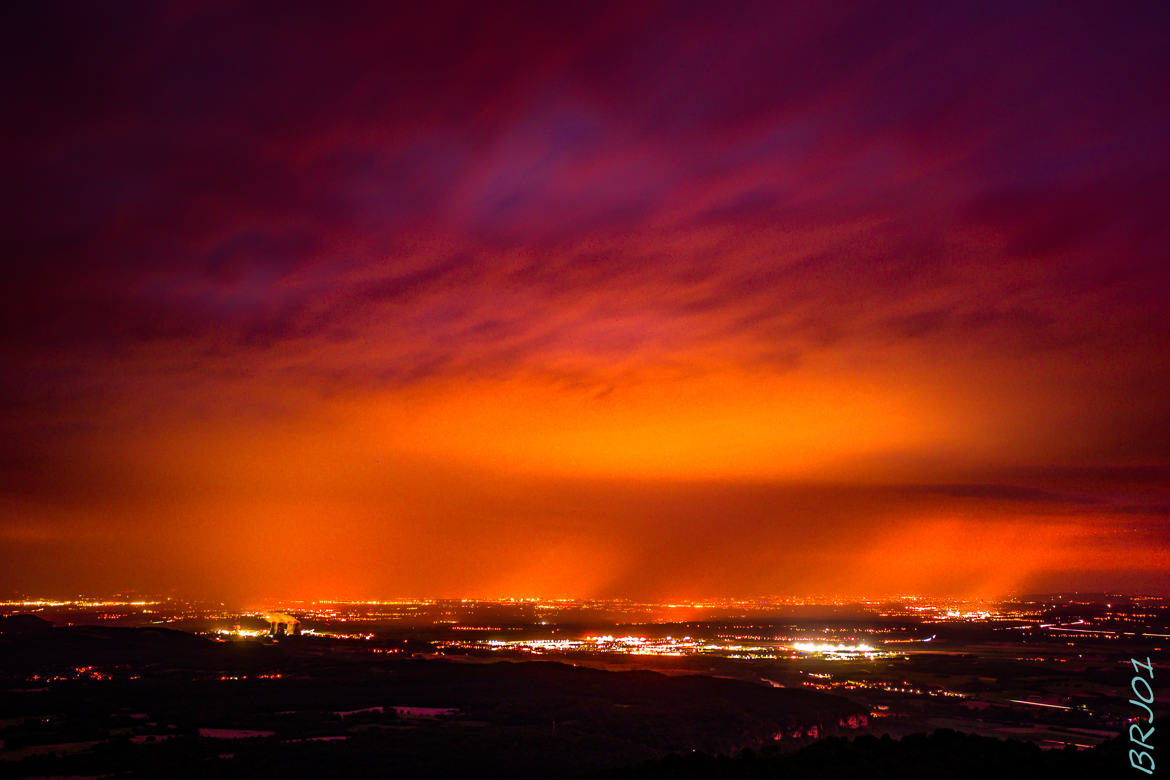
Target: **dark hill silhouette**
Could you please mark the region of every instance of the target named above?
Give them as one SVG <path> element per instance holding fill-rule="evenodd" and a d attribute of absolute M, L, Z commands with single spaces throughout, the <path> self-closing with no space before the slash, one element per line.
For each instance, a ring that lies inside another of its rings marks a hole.
<path fill-rule="evenodd" d="M 53 623 L 31 614 L 19 614 L 0 618 L 0 636 L 11 635 L 13 636 L 46 632 L 52 629 Z"/>
<path fill-rule="evenodd" d="M 271 656 L 274 649 L 253 643 L 228 645 L 180 631 L 162 628 L 127 628 L 100 626 L 80 626 L 54 627 L 39 618 L 21 615 L 6 619 L 4 632 L 0 636 L 0 680 L 5 676 L 24 678 L 36 673 L 83 666 L 131 666 L 142 670 L 163 667 L 198 667 L 237 666 L 248 657 Z"/>
<path fill-rule="evenodd" d="M 762 780 L 769 777 L 778 780 L 938 780 L 1006 780 L 1048 778 L 1063 780 L 1102 780 L 1106 778 L 1149 777 L 1129 767 L 1129 739 L 1126 733 L 1088 750 L 1042 750 L 1033 743 L 1014 740 L 1004 740 L 941 729 L 929 735 L 917 734 L 897 740 L 866 735 L 851 739 L 835 737 L 822 740 L 789 755 L 769 750 L 744 752 L 735 757 L 699 754 L 673 755 L 637 766 L 600 773 L 597 780 Z M 1158 760 L 1170 753 L 1170 716 L 1155 720 L 1154 755 Z M 1164 768 L 1153 777 L 1169 776 Z"/>

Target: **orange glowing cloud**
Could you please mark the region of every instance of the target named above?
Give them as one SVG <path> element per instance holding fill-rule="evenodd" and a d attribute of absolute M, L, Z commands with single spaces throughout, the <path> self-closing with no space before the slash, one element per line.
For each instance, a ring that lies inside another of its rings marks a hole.
<path fill-rule="evenodd" d="M 350 8 L 329 25 L 294 7 L 278 30 L 246 8 L 31 11 L 13 24 L 22 89 L 14 91 L 4 145 L 11 267 L 0 297 L 0 541 L 2 589 L 154 587 L 239 595 L 641 595 L 657 597 L 917 589 L 985 594 L 1032 586 L 1163 587 L 1170 462 L 1167 181 L 1167 47 L 1137 8 L 1093 20 L 1021 10 L 1009 26 L 987 9 L 952 15 L 931 6 L 703 13 L 601 4 L 583 9 L 466 9 L 460 26 L 430 6 Z"/>

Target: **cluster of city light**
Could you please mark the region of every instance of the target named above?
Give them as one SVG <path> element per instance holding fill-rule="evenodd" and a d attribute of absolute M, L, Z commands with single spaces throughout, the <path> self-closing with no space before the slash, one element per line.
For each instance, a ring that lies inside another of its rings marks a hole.
<path fill-rule="evenodd" d="M 884 617 L 913 616 L 925 623 L 972 622 L 1009 622 L 1033 619 L 1039 614 L 1035 608 L 1018 605 L 1001 604 L 994 608 L 990 608 L 982 604 L 976 605 L 946 602 L 909 603 L 893 607 L 887 606 L 878 613 Z"/>
<path fill-rule="evenodd" d="M 312 628 L 307 628 L 300 631 L 300 636 L 330 639 L 351 640 L 371 640 L 376 636 L 372 633 L 342 633 L 330 632 Z M 222 628 L 215 629 L 212 633 L 220 637 L 247 638 L 255 638 L 271 636 L 271 629 L 250 629 L 238 627 L 234 627 L 230 629 Z"/>
<path fill-rule="evenodd" d="M 308 628 L 301 631 L 301 636 L 306 636 L 333 639 L 352 640 L 370 640 L 376 636 L 372 633 L 338 633 L 319 630 L 319 629 Z"/>
<path fill-rule="evenodd" d="M 230 629 L 226 629 L 222 628 L 216 629 L 213 633 L 220 636 L 226 636 L 242 638 L 254 638 L 262 636 L 267 636 L 270 632 L 266 629 L 247 629 L 237 627 Z"/>
<path fill-rule="evenodd" d="M 29 682 L 57 682 L 79 680 L 110 680 L 114 678 L 110 673 L 102 671 L 91 665 L 75 667 L 68 672 L 63 672 L 52 675 L 36 675 L 26 678 Z"/>
<path fill-rule="evenodd" d="M 438 602 L 434 599 L 424 599 L 401 598 L 386 600 L 361 600 L 357 601 L 347 600 L 322 600 L 281 602 L 282 605 L 294 608 L 306 605 L 334 605 L 346 607 L 359 606 L 429 606 Z M 464 604 L 469 600 L 462 600 Z"/>
<path fill-rule="evenodd" d="M 138 607 L 158 605 L 160 601 L 133 601 L 89 599 L 69 600 L 27 599 L 21 600 L 0 601 L 0 608 L 12 607 L 31 608 L 44 608 L 48 607 L 55 608 L 67 607 L 86 608 L 109 607 Z"/>
<path fill-rule="evenodd" d="M 735 659 L 767 659 L 816 657 L 826 660 L 851 660 L 889 657 L 894 654 L 863 644 L 852 645 L 805 641 L 774 640 L 762 643 L 746 643 L 721 639 L 717 641 L 701 640 L 689 636 L 679 637 L 660 637 L 600 635 L 577 638 L 536 639 L 493 639 L 481 641 L 455 640 L 436 643 L 440 647 L 520 652 L 537 654 L 582 652 L 630 655 L 665 656 L 713 655 Z"/>
<path fill-rule="evenodd" d="M 438 644 L 453 647 L 486 649 L 496 651 L 518 651 L 538 654 L 571 652 L 612 653 L 629 655 L 677 656 L 707 654 L 717 654 L 731 657 L 776 658 L 776 647 L 704 642 L 689 636 L 678 638 L 672 636 L 653 638 L 638 636 L 599 635 L 570 639 L 544 639 L 488 640 L 481 642 L 468 642 L 452 641 Z"/>
<path fill-rule="evenodd" d="M 831 674 L 810 674 L 806 676 L 818 678 L 824 682 L 804 681 L 801 685 L 821 690 L 841 689 L 846 690 L 877 690 L 890 693 L 900 693 L 914 695 L 922 695 L 936 697 L 947 697 L 964 698 L 967 694 L 936 687 L 928 688 L 918 687 L 907 681 L 900 683 L 894 683 L 877 680 L 869 681 L 848 679 L 844 680 L 833 680 Z"/>
<path fill-rule="evenodd" d="M 804 655 L 814 655 L 830 660 L 853 660 L 859 658 L 872 659 L 890 655 L 862 642 L 856 645 L 834 644 L 819 642 L 796 642 L 792 644 L 792 649 Z"/>
<path fill-rule="evenodd" d="M 985 621 L 992 618 L 993 614 L 986 610 L 974 610 L 965 612 L 957 610 L 949 610 L 945 613 L 945 617 L 951 619 L 960 619 L 964 621 Z"/>

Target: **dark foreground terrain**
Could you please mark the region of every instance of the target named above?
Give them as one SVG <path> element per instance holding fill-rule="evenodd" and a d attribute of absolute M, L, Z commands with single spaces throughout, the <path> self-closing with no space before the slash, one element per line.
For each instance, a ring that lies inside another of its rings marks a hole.
<path fill-rule="evenodd" d="M 788 755 L 775 750 L 745 751 L 736 756 L 678 755 L 599 775 L 608 780 L 663 780 L 670 779 L 753 780 L 768 778 L 779 780 L 847 779 L 852 780 L 927 780 L 931 778 L 950 780 L 1013 780 L 1027 778 L 1087 780 L 1151 777 L 1129 766 L 1129 741 L 1120 736 L 1090 750 L 1042 750 L 1032 743 L 979 736 L 941 729 L 929 735 L 913 735 L 897 740 L 869 735 L 848 739 L 829 737 Z M 1170 718 L 1156 720 L 1155 753 L 1160 759 L 1170 753 L 1170 740 L 1166 739 Z M 1163 764 L 1153 777 L 1170 776 Z"/>
<path fill-rule="evenodd" d="M 361 643 L 302 640 L 220 642 L 171 630 L 95 627 L 54 628 L 33 617 L 5 619 L 0 626 L 0 776 L 231 777 L 429 777 L 783 778 L 1146 777 L 1128 767 L 1127 747 L 1118 739 L 1088 751 L 1041 751 L 1037 746 L 941 731 L 892 741 L 854 730 L 865 709 L 845 698 L 816 691 L 773 688 L 738 680 L 637 671 L 613 672 L 556 663 L 466 662 L 412 658 L 408 652 L 374 652 Z M 1159 740 L 1169 728 L 1160 723 Z"/>

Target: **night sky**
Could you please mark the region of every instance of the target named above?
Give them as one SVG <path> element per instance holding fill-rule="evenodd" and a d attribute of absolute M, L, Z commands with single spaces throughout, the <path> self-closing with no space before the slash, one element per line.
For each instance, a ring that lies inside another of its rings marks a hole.
<path fill-rule="evenodd" d="M 616 596 L 669 599 L 786 594 L 873 596 L 908 592 L 982 597 L 1039 589 L 1170 590 L 1170 12 L 1166 3 L 636 3 L 298 4 L 13 2 L 3 5 L 3 279 L 0 300 L 0 592 L 52 595 L 127 589 L 235 599 L 419 596 Z"/>

